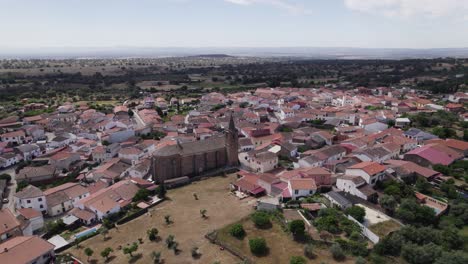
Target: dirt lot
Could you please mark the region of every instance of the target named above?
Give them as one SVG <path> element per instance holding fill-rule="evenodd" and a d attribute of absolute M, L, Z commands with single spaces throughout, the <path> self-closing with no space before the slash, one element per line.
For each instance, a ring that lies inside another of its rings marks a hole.
<path fill-rule="evenodd" d="M 241 222 L 246 232 L 246 236 L 242 240 L 232 237 L 229 233 L 229 226 L 227 226 L 218 232 L 218 238 L 226 244 L 229 245 L 254 261 L 259 264 L 280 264 L 289 263 L 291 256 L 304 256 L 304 250 L 305 244 L 300 243 L 293 240 L 290 234 L 284 231 L 279 224 L 274 221 L 272 227 L 267 229 L 259 229 L 255 227 L 252 221 L 248 218 L 239 221 Z M 266 241 L 269 251 L 266 256 L 257 257 L 250 253 L 250 249 L 248 243 L 249 239 L 254 237 L 263 237 Z M 333 259 L 327 247 L 316 247 L 314 250 L 316 257 L 313 259 L 309 260 L 309 263 L 337 263 Z M 338 263 L 354 263 L 353 258 L 348 256 L 345 260 Z"/>
<path fill-rule="evenodd" d="M 241 201 L 229 193 L 228 184 L 236 179 L 234 174 L 227 177 L 218 177 L 205 180 L 177 189 L 169 190 L 167 195 L 170 199 L 149 210 L 152 216 L 146 215 L 140 217 L 115 229 L 110 230 L 109 235 L 111 239 L 104 241 L 101 235 L 96 236 L 81 243 L 82 249 L 71 248 L 67 251 L 84 261 L 88 258 L 84 255 L 84 248 L 89 247 L 95 251 L 90 260 L 95 263 L 105 263 L 100 253 L 104 248 L 109 247 L 113 248 L 112 258 L 109 263 L 152 263 L 150 255 L 152 251 L 160 251 L 166 264 L 177 263 L 212 263 L 217 260 L 224 264 L 229 263 L 239 263 L 238 259 L 227 252 L 221 250 L 204 238 L 204 235 L 213 230 L 217 229 L 244 218 L 252 212 L 252 200 L 248 198 Z M 144 243 L 139 245 L 138 251 L 134 254 L 136 258 L 132 259 L 116 248 L 120 245 L 124 247 L 138 240 L 143 237 Z M 170 234 L 174 235 L 181 251 L 177 256 L 173 251 L 167 249 L 164 241 Z M 145 232 L 152 227 L 156 227 L 162 240 L 158 242 L 150 242 Z M 191 250 L 193 246 L 198 246 L 202 256 L 197 259 L 192 259 Z M 164 219 L 164 215 L 170 215 L 174 223 L 167 226 Z M 200 214 L 200 209 L 206 209 L 208 218 L 204 220 Z M 199 200 L 194 200 L 193 193 L 198 194 Z"/>

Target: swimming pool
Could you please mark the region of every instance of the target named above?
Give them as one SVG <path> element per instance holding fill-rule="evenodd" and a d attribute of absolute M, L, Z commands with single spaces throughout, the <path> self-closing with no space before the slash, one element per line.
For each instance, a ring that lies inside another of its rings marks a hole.
<path fill-rule="evenodd" d="M 97 228 L 95 227 L 88 229 L 74 235 L 75 239 L 85 236 L 86 236 L 93 233 L 97 231 Z"/>

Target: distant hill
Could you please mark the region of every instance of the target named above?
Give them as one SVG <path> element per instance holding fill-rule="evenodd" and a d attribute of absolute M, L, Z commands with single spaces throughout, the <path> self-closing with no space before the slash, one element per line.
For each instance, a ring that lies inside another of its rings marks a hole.
<path fill-rule="evenodd" d="M 197 55 L 191 56 L 189 57 L 193 57 L 208 58 L 227 58 L 234 57 L 226 54 L 200 54 L 202 55 Z"/>
<path fill-rule="evenodd" d="M 447 57 L 462 58 L 468 58 L 468 48 L 449 48 L 427 49 L 382 48 L 360 48 L 338 47 L 226 47 L 207 47 L 201 48 L 185 47 L 107 47 L 89 47 L 85 48 L 77 47 L 59 47 L 55 48 L 27 49 L 5 48 L 0 48 L 0 58 L 22 58 L 24 59 L 35 58 L 132 58 L 186 57 L 191 56 L 210 58 L 227 58 L 233 56 L 266 57 L 291 57 L 313 59 L 420 59 L 427 59 Z"/>

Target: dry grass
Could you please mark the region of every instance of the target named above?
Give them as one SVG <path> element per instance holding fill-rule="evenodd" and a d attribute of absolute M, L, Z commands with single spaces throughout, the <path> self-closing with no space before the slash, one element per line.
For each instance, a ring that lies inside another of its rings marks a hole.
<path fill-rule="evenodd" d="M 388 220 L 370 226 L 369 229 L 373 232 L 380 237 L 384 237 L 391 233 L 392 232 L 400 229 L 402 226 L 398 223 L 392 220 Z"/>
<path fill-rule="evenodd" d="M 219 177 L 207 179 L 178 189 L 170 190 L 167 195 L 170 199 L 150 210 L 152 216 L 144 215 L 115 229 L 110 230 L 109 235 L 110 239 L 104 242 L 102 236 L 98 235 L 81 243 L 82 249 L 71 248 L 68 251 L 82 260 L 86 260 L 83 249 L 90 246 L 95 252 L 91 260 L 96 263 L 105 263 L 99 252 L 108 246 L 114 249 L 110 263 L 127 263 L 131 260 L 121 250 L 117 250 L 118 245 L 123 247 L 137 241 L 143 237 L 144 243 L 139 245 L 139 250 L 133 255 L 142 254 L 130 261 L 137 263 L 152 263 L 150 255 L 152 251 L 161 251 L 165 264 L 178 263 L 212 263 L 217 260 L 223 263 L 238 263 L 238 259 L 225 251 L 221 251 L 216 245 L 210 243 L 203 235 L 239 220 L 249 215 L 252 211 L 251 199 L 239 200 L 229 193 L 228 184 L 236 179 L 234 174 L 227 177 Z M 170 234 L 174 235 L 181 251 L 177 256 L 165 246 L 164 241 Z M 146 231 L 155 226 L 159 231 L 161 242 L 152 242 L 147 239 Z M 194 245 L 198 247 L 202 255 L 197 259 L 192 259 L 191 250 Z M 170 215 L 174 223 L 169 225 L 165 224 L 164 215 Z M 207 219 L 203 219 L 200 214 L 201 209 L 207 209 Z M 197 193 L 199 200 L 194 200 L 193 193 Z"/>
<path fill-rule="evenodd" d="M 259 229 L 255 227 L 252 221 L 248 218 L 247 218 L 240 221 L 246 231 L 246 235 L 242 240 L 232 237 L 229 233 L 230 224 L 229 225 L 218 231 L 218 239 L 259 264 L 280 264 L 289 263 L 291 256 L 304 256 L 304 250 L 305 244 L 294 241 L 289 233 L 284 231 L 278 223 L 274 221 L 272 227 L 268 229 Z M 254 238 L 255 237 L 263 237 L 266 241 L 269 251 L 267 255 L 258 257 L 251 253 L 248 242 L 250 238 Z M 309 263 L 336 263 L 327 247 L 317 246 L 314 250 L 315 258 L 309 260 Z M 353 257 L 348 257 L 345 261 L 339 263 L 354 263 Z"/>

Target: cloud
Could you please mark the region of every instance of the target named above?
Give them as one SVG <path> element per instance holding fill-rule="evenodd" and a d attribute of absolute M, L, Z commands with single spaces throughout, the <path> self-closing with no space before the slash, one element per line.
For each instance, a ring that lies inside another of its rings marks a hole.
<path fill-rule="evenodd" d="M 345 6 L 352 10 L 380 15 L 381 14 L 392 17 L 411 17 L 415 16 L 436 17 L 450 16 L 453 17 L 464 17 L 468 15 L 468 0 L 344 0 Z"/>
<path fill-rule="evenodd" d="M 258 4 L 267 5 L 269 5 L 279 9 L 285 10 L 290 13 L 293 14 L 308 14 L 311 12 L 305 8 L 301 5 L 288 0 L 225 0 L 223 1 L 238 5 L 247 6 Z"/>

